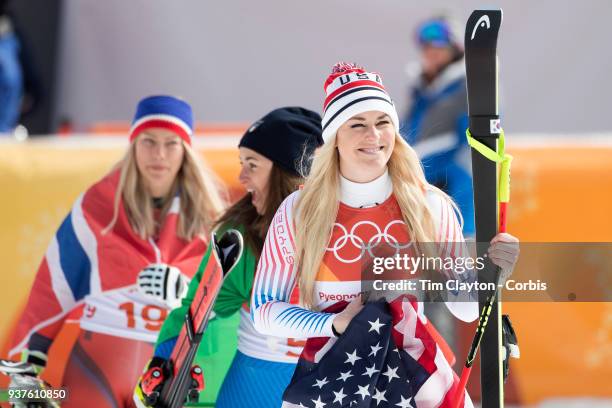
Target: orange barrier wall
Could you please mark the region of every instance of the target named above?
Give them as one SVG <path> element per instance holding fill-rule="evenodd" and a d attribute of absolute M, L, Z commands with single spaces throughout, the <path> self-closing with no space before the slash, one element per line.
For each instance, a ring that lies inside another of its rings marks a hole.
<path fill-rule="evenodd" d="M 612 146 L 608 144 L 603 146 L 528 147 L 509 149 L 514 157 L 512 172 L 511 198 L 508 226 L 509 231 L 525 242 L 612 242 Z M 510 314 L 520 342 L 521 359 L 512 361 L 512 379 L 519 402 L 529 405 L 553 397 L 612 397 L 610 383 L 612 369 L 612 303 L 505 303 L 502 312 Z M 554 260 L 550 260 L 550 270 L 554 270 Z"/>
<path fill-rule="evenodd" d="M 2 193 L 1 208 L 0 258 L 4 264 L 0 276 L 0 341 L 6 343 L 10 329 L 25 300 L 38 265 L 52 235 L 78 195 L 89 185 L 103 175 L 121 156 L 124 144 L 90 139 L 82 141 L 67 138 L 60 141 L 55 139 L 17 144 L 0 144 L 0 184 Z M 513 163 L 511 204 L 509 212 L 509 231 L 525 242 L 566 241 L 612 241 L 612 145 L 590 146 L 555 146 L 554 140 L 541 139 L 554 147 L 529 147 L 509 144 L 515 159 Z M 609 380 L 612 376 L 612 303 L 508 303 L 502 308 L 511 314 L 520 342 L 522 358 L 512 362 L 512 373 L 508 388 L 508 397 L 521 404 L 532 404 L 553 397 L 598 396 L 612 398 Z M 236 178 L 239 172 L 236 146 L 238 138 L 208 138 L 195 144 L 211 166 L 236 196 L 242 192 Z M 457 353 L 459 369 L 473 332 L 472 327 L 465 324 L 461 331 L 466 342 Z M 471 380 L 471 392 L 478 394 L 477 381 Z"/>

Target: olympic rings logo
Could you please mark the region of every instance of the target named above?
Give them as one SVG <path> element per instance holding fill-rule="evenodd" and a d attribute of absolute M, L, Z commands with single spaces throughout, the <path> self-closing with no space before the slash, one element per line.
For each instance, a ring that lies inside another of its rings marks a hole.
<path fill-rule="evenodd" d="M 378 225 L 371 221 L 361 221 L 353 225 L 350 232 L 342 225 L 338 223 L 334 223 L 332 230 L 337 227 L 341 230 L 343 234 L 337 238 L 331 246 L 326 248 L 327 251 L 333 252 L 338 261 L 349 264 L 359 261 L 367 251 L 373 259 L 376 255 L 371 251 L 379 246 L 384 239 L 385 244 L 395 250 L 395 255 L 399 254 L 401 250 L 406 249 L 413 245 L 412 241 L 406 244 L 400 244 L 398 239 L 389 233 L 389 229 L 395 224 L 406 225 L 402 220 L 395 220 L 386 225 L 382 232 Z M 349 243 L 360 251 L 359 255 L 350 259 L 346 259 L 339 255 L 339 251 Z M 376 233 L 371 237 L 367 243 L 356 233 L 358 228 L 366 225 L 370 226 L 375 229 Z"/>

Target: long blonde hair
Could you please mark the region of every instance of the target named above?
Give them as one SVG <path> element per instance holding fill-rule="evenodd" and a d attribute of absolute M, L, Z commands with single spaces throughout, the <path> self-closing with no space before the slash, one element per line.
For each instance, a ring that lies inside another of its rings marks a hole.
<path fill-rule="evenodd" d="M 305 183 L 296 205 L 296 250 L 301 304 L 309 308 L 313 307 L 315 279 L 330 239 L 333 225 L 337 216 L 339 205 L 339 187 L 340 179 L 338 151 L 335 146 L 335 139 L 332 139 L 319 149 L 314 158 L 311 172 Z M 394 149 L 387 164 L 393 187 L 393 193 L 399 205 L 405 223 L 412 240 L 423 243 L 434 242 L 436 232 L 433 218 L 426 201 L 426 190 L 432 190 L 440 194 L 456 208 L 455 204 L 444 192 L 427 182 L 419 159 L 413 148 L 408 145 L 400 135 L 396 133 Z M 424 251 L 430 252 L 426 245 Z"/>
<path fill-rule="evenodd" d="M 161 212 L 161 219 L 163 219 L 172 205 L 173 197 L 178 194 L 180 198 L 180 209 L 176 234 L 181 238 L 189 241 L 198 236 L 203 237 L 212 227 L 216 219 L 226 207 L 226 191 L 215 175 L 188 144 L 181 142 L 184 148 L 184 154 L 183 161 L 170 192 L 170 197 L 163 206 Z M 135 152 L 135 143 L 131 143 L 124 157 L 114 168 L 120 168 L 120 178 L 115 197 L 113 218 L 102 233 L 107 233 L 113 228 L 117 221 L 121 204 L 123 204 L 128 219 L 135 232 L 143 239 L 148 239 L 156 234 L 156 226 L 153 214 L 152 196 L 147 192 L 136 163 Z"/>

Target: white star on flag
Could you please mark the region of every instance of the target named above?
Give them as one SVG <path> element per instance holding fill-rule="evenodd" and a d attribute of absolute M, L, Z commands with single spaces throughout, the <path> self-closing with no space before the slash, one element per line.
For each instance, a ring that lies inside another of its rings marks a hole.
<path fill-rule="evenodd" d="M 367 385 L 363 386 L 358 385 L 358 391 L 354 394 L 358 394 L 362 396 L 362 401 L 365 400 L 366 396 L 370 396 L 370 392 L 368 390 L 368 385 L 366 384 Z"/>
<path fill-rule="evenodd" d="M 387 401 L 387 398 L 386 400 L 385 395 L 386 391 L 382 391 L 375 388 L 376 394 L 371 397 L 377 401 L 377 407 L 381 401 Z"/>
<path fill-rule="evenodd" d="M 346 354 L 348 358 L 345 362 L 345 363 L 349 363 L 352 365 L 354 365 L 356 361 L 361 359 L 361 357 L 357 356 L 356 348 L 353 353 L 350 353 L 350 354 L 346 352 L 345 354 Z"/>
<path fill-rule="evenodd" d="M 380 319 L 378 318 L 377 317 L 376 321 L 368 321 L 368 322 L 370 325 L 371 326 L 368 332 L 375 331 L 379 334 L 380 334 L 380 328 L 386 325 L 384 323 L 380 323 Z"/>
<path fill-rule="evenodd" d="M 328 380 L 327 382 L 327 377 L 324 377 L 324 378 L 320 380 L 316 380 L 316 383 L 312 386 L 315 387 L 320 387 L 318 388 L 322 389 L 322 387 L 328 383 L 330 382 Z"/>
<path fill-rule="evenodd" d="M 388 381 L 389 383 L 391 382 L 393 378 L 401 378 L 397 375 L 397 371 L 399 367 L 391 368 L 390 365 L 387 365 L 387 371 L 384 373 L 382 374 L 388 377 Z"/>
<path fill-rule="evenodd" d="M 407 399 L 400 395 L 401 399 L 401 401 L 395 405 L 401 408 L 412 408 L 412 404 L 411 403 L 412 397 L 410 397 Z"/>
<path fill-rule="evenodd" d="M 343 393 L 343 388 L 341 388 L 338 392 L 334 391 L 331 391 L 334 393 L 335 397 L 333 403 L 339 402 L 342 406 L 342 401 L 347 395 Z"/>
<path fill-rule="evenodd" d="M 383 348 L 380 346 L 380 342 L 378 342 L 376 346 L 370 346 L 371 350 L 372 350 L 368 356 L 373 355 L 375 358 L 376 356 L 376 354 Z"/>
<path fill-rule="evenodd" d="M 321 397 L 319 396 L 317 400 L 313 400 L 311 401 L 315 404 L 315 408 L 324 408 L 326 404 L 321 401 Z"/>
<path fill-rule="evenodd" d="M 336 379 L 339 380 L 341 380 L 345 382 L 348 378 L 354 376 L 351 374 L 351 370 L 350 370 L 346 372 L 341 372 L 340 377 Z"/>
<path fill-rule="evenodd" d="M 372 367 L 368 368 L 366 368 L 366 370 L 363 375 L 365 376 L 366 375 L 370 378 L 371 378 L 373 374 L 380 371 L 375 369 L 375 364 L 373 364 Z"/>

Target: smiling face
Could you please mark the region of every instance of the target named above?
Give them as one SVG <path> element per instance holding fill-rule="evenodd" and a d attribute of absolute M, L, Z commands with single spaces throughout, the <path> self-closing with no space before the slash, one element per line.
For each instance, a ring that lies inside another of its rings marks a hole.
<path fill-rule="evenodd" d="M 379 111 L 369 111 L 353 116 L 338 129 L 336 137 L 336 144 L 339 154 L 340 173 L 350 181 L 362 183 L 371 181 L 381 176 L 385 170 L 395 144 L 395 127 L 388 115 Z"/>
<path fill-rule="evenodd" d="M 152 128 L 145 131 L 140 134 L 135 141 L 135 152 L 136 162 L 139 172 L 143 179 L 145 187 L 151 196 L 156 197 L 164 197 L 168 194 L 181 167 L 184 155 L 184 149 L 182 140 L 177 134 L 169 130 L 161 128 Z"/>
<path fill-rule="evenodd" d="M 258 214 L 263 215 L 265 211 L 267 198 L 269 190 L 269 180 L 272 169 L 273 162 L 264 156 L 246 147 L 239 147 L 239 153 L 241 169 L 239 177 L 240 183 L 245 187 L 247 191 L 251 193 L 252 203 L 255 207 Z"/>

